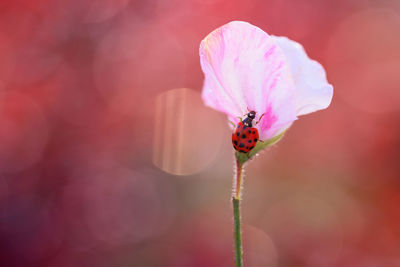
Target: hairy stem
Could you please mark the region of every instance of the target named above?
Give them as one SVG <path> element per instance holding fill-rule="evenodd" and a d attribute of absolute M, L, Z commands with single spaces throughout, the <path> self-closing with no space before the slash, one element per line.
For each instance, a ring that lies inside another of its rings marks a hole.
<path fill-rule="evenodd" d="M 232 199 L 234 216 L 234 230 L 235 252 L 235 267 L 243 267 L 243 262 L 242 255 L 243 257 L 242 242 L 241 222 L 240 207 L 241 192 L 243 177 L 243 164 L 237 160 L 236 163 L 237 170 L 236 171 L 236 181 L 234 180 L 235 189 L 233 193 Z"/>

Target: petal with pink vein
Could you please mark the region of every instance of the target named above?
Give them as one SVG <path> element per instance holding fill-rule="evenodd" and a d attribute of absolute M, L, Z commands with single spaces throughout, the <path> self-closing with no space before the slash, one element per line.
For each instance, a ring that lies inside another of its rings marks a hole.
<path fill-rule="evenodd" d="M 245 22 L 234 21 L 227 24 L 210 33 L 200 44 L 200 57 L 202 69 L 205 75 L 205 79 L 202 96 L 206 105 L 225 113 L 235 123 L 239 122 L 236 117 L 241 117 L 246 113 L 247 109 L 256 111 L 258 116 L 265 114 L 258 126 L 261 139 L 269 139 L 286 129 L 296 118 L 296 112 L 294 102 L 294 95 L 295 87 L 291 77 L 289 66 L 284 53 L 268 34 L 257 27 Z"/>

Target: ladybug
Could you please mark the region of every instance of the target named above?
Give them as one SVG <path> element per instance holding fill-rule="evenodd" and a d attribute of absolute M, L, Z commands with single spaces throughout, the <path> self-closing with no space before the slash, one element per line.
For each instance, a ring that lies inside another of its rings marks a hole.
<path fill-rule="evenodd" d="M 247 153 L 251 151 L 259 140 L 259 134 L 257 128 L 253 128 L 253 120 L 255 119 L 256 111 L 250 111 L 243 120 L 241 119 L 232 135 L 232 142 L 234 149 L 238 151 L 238 152 Z M 261 119 L 264 113 L 256 123 L 257 124 Z"/>

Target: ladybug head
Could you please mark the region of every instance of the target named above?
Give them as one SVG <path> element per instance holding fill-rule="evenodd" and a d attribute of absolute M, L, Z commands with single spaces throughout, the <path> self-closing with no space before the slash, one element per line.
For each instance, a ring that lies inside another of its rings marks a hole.
<path fill-rule="evenodd" d="M 249 118 L 254 119 L 255 119 L 256 112 L 254 111 L 250 111 L 247 115 Z"/>

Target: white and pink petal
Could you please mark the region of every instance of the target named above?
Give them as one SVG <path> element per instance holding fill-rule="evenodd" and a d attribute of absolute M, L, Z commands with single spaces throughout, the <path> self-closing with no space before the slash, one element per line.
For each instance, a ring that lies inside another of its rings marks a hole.
<path fill-rule="evenodd" d="M 276 43 L 283 51 L 288 61 L 291 70 L 292 76 L 296 89 L 294 95 L 297 114 L 298 116 L 307 114 L 319 110 L 327 108 L 330 105 L 333 94 L 333 87 L 327 80 L 325 71 L 321 64 L 316 61 L 309 58 L 302 45 L 285 37 L 271 36 Z"/>
<path fill-rule="evenodd" d="M 242 117 L 248 109 L 256 111 L 258 116 L 265 114 L 259 125 L 260 138 L 266 140 L 275 136 L 283 131 L 296 119 L 295 88 L 289 66 L 285 54 L 274 40 L 266 33 L 257 27 L 245 22 L 234 21 L 227 24 L 210 33 L 200 44 L 200 56 L 201 66 L 205 76 L 202 96 L 206 105 L 225 113 L 233 122 L 238 123 L 237 116 Z"/>

